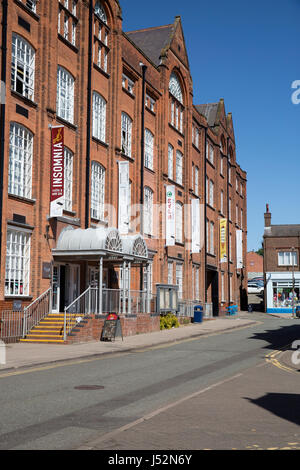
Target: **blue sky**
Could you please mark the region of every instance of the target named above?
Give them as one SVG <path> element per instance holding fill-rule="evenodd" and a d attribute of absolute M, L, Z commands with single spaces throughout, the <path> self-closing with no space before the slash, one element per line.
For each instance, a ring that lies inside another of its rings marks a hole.
<path fill-rule="evenodd" d="M 149 3 L 142 3 L 137 0 L 120 0 L 123 13 L 123 30 L 127 31 L 172 23 L 176 15 L 181 16 L 193 82 L 195 104 L 215 102 L 224 97 L 226 112 L 232 112 L 234 123 L 237 151 L 237 159 L 240 165 L 248 174 L 248 250 L 260 248 L 264 226 L 263 219 L 266 203 L 269 203 L 272 214 L 272 224 L 300 224 L 300 160 L 299 155 L 300 133 L 300 105 L 292 104 L 292 82 L 300 79 L 300 45 L 299 41 L 300 23 L 300 0 L 254 0 L 247 2 L 239 0 L 214 0 L 214 2 L 195 0 L 153 0 Z"/>

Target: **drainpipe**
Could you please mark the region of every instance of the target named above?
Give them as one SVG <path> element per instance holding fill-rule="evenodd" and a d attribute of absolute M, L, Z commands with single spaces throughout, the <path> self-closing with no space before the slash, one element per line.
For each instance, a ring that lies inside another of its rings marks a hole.
<path fill-rule="evenodd" d="M 205 132 L 204 154 L 204 245 L 205 261 L 204 265 L 205 271 L 204 275 L 205 291 L 205 305 L 207 302 L 207 186 L 206 182 L 207 172 L 207 129 L 206 127 L 204 128 Z"/>
<path fill-rule="evenodd" d="M 228 277 L 228 306 L 230 306 L 230 297 L 231 293 L 230 286 L 230 236 L 229 223 L 230 225 L 229 218 L 229 169 L 230 165 L 229 146 L 229 137 L 227 137 L 227 247 Z"/>
<path fill-rule="evenodd" d="M 145 127 L 144 123 L 145 119 L 145 79 L 147 68 L 147 66 L 140 62 L 140 66 L 142 69 L 142 92 L 141 115 L 141 165 L 140 180 L 141 178 L 140 185 L 140 231 L 142 236 L 144 232 L 144 219 L 143 221 L 144 213 L 144 206 L 143 208 L 144 202 L 144 141 Z M 140 290 L 143 291 L 143 263 L 141 263 L 140 270 Z"/>
<path fill-rule="evenodd" d="M 1 267 L 2 251 L 2 227 L 3 205 L 3 183 L 4 161 L 5 135 L 5 110 L 6 112 L 5 103 L 6 80 L 7 58 L 7 27 L 8 5 L 8 0 L 2 0 L 2 45 L 1 78 L 1 84 L 4 88 L 3 98 L 3 102 L 1 102 L 1 120 L 0 127 L 1 125 L 0 134 L 0 265 Z"/>
<path fill-rule="evenodd" d="M 93 4 L 93 0 L 90 0 L 89 9 L 89 28 L 88 51 L 88 79 L 87 102 L 87 114 L 86 151 L 86 183 L 85 206 L 85 226 L 86 230 L 89 226 L 90 214 L 90 156 L 91 120 L 91 105 L 92 93 L 91 89 L 92 73 L 92 57 L 93 35 L 93 15 L 94 11 Z"/>

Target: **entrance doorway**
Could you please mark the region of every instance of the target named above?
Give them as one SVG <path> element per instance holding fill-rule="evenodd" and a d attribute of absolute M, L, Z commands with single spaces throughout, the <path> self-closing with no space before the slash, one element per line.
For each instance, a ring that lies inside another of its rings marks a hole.
<path fill-rule="evenodd" d="M 53 268 L 52 289 L 52 313 L 64 312 L 64 308 L 74 301 L 80 294 L 80 266 L 78 265 L 54 264 Z"/>

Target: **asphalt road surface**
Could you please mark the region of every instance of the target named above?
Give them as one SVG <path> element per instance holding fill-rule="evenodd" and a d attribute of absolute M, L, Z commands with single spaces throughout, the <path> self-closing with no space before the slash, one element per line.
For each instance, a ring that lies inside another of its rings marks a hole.
<path fill-rule="evenodd" d="M 251 327 L 180 342 L 176 344 L 149 348 L 130 353 L 116 354 L 109 357 L 84 359 L 68 364 L 59 364 L 37 368 L 25 369 L 16 373 L 0 373 L 0 450 L 145 449 L 153 450 L 164 449 L 300 449 L 299 365 L 295 364 L 295 352 L 289 345 L 296 340 L 300 340 L 300 320 L 280 319 L 257 313 L 248 315 L 259 322 Z"/>

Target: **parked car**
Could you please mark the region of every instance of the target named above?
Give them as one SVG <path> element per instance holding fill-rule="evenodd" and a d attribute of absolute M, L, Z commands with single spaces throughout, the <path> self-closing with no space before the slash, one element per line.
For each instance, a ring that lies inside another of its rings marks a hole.
<path fill-rule="evenodd" d="M 258 294 L 262 294 L 264 291 L 264 286 L 263 284 L 261 285 L 257 283 L 253 282 L 248 282 L 248 294 L 251 293 Z"/>

